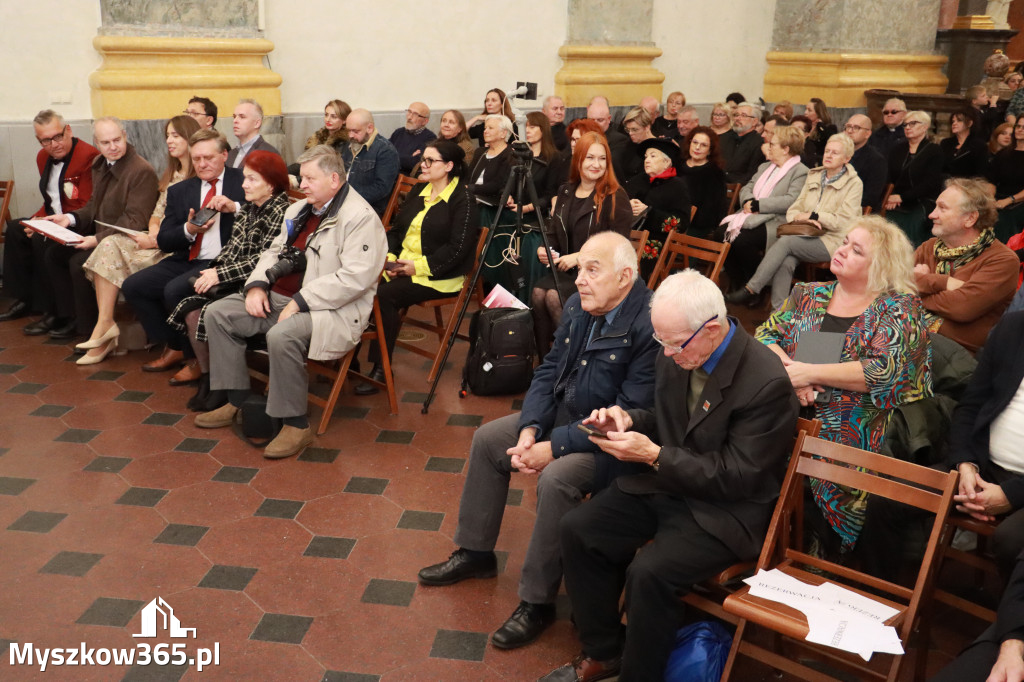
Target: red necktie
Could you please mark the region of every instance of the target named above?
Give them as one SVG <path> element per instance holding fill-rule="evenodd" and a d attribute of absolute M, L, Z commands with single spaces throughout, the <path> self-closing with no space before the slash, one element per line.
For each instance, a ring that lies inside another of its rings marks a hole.
<path fill-rule="evenodd" d="M 189 260 L 195 260 L 199 255 L 204 234 L 205 233 L 199 233 L 196 237 L 190 248 L 189 255 Z M 200 208 L 204 208 L 216 194 L 217 180 L 215 179 L 211 184 L 210 188 L 205 197 Z"/>

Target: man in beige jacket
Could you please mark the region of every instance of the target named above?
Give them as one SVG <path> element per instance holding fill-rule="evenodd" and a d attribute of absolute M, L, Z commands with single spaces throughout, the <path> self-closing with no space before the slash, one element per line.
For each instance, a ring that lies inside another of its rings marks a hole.
<path fill-rule="evenodd" d="M 326 360 L 339 358 L 354 347 L 370 320 L 373 299 L 387 250 L 385 231 L 373 208 L 345 182 L 345 167 L 339 155 L 330 146 L 318 145 L 299 156 L 301 187 L 307 198 L 288 209 L 280 234 L 261 257 L 241 292 L 211 304 L 206 317 L 211 356 L 211 389 L 227 391 L 228 404 L 216 410 L 198 415 L 194 421 L 200 428 L 217 428 L 232 425 L 251 389 L 245 362 L 246 338 L 265 333 L 270 361 L 270 374 L 267 415 L 282 419 L 284 425 L 278 436 L 265 447 L 265 458 L 282 458 L 297 454 L 314 440 L 306 413 L 308 376 L 305 367 L 305 359 Z M 304 255 L 305 264 L 295 264 L 286 252 Z"/>

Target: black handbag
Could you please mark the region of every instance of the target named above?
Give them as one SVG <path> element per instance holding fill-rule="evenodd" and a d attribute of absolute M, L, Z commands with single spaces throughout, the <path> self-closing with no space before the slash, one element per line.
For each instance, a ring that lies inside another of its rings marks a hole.
<path fill-rule="evenodd" d="M 471 320 L 469 333 L 470 345 L 463 373 L 462 396 L 468 389 L 477 395 L 511 395 L 525 392 L 532 380 L 535 350 L 532 314 L 530 310 L 510 308 L 485 309 L 475 312 Z"/>
<path fill-rule="evenodd" d="M 283 419 L 270 417 L 267 413 L 267 397 L 262 394 L 253 394 L 246 398 L 240 409 L 240 422 L 235 423 L 235 432 L 243 441 L 255 447 L 264 447 L 277 436 L 283 425 Z"/>

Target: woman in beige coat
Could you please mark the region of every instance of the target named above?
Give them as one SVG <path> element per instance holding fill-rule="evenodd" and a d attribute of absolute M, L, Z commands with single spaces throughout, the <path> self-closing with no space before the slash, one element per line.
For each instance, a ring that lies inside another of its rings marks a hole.
<path fill-rule="evenodd" d="M 798 263 L 828 261 L 839 246 L 851 221 L 862 214 L 861 206 L 863 183 L 849 162 L 855 150 L 853 141 L 846 134 L 837 134 L 830 137 L 825 148 L 822 167 L 812 169 L 798 198 L 786 212 L 787 221 L 806 221 L 817 229 L 819 236 L 788 235 L 779 237 L 766 253 L 754 275 L 744 287 L 725 297 L 727 301 L 733 303 L 759 304 L 761 298 L 759 294 L 765 286 L 770 284 L 772 288 L 772 308 L 777 308 L 783 303 L 792 287 L 792 277 Z"/>

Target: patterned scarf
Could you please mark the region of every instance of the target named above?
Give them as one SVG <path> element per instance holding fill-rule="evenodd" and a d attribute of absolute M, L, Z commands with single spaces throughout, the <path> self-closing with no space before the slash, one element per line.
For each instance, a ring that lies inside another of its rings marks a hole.
<path fill-rule="evenodd" d="M 936 274 L 949 275 L 955 270 L 977 258 L 995 239 L 993 228 L 984 229 L 977 239 L 966 245 L 958 247 L 948 247 L 939 237 L 934 244 L 934 253 L 936 260 Z"/>

